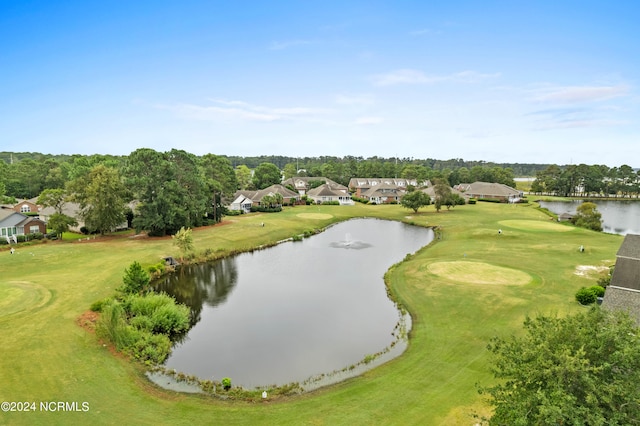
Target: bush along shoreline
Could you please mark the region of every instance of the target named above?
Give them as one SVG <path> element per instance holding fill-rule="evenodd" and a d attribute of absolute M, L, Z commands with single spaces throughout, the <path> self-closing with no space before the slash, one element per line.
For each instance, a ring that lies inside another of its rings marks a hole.
<path fill-rule="evenodd" d="M 182 336 L 188 331 L 191 318 L 190 309 L 185 305 L 177 303 L 174 298 L 164 293 L 155 293 L 150 288 L 150 274 L 137 262 L 133 262 L 125 271 L 123 278 L 123 285 L 117 289 L 118 293 L 114 297 L 96 302 L 91 306 L 91 311 L 100 312 L 100 316 L 96 323 L 96 332 L 97 336 L 113 344 L 116 350 L 131 356 L 148 366 L 160 364 L 164 362 L 171 352 L 172 342 Z"/>

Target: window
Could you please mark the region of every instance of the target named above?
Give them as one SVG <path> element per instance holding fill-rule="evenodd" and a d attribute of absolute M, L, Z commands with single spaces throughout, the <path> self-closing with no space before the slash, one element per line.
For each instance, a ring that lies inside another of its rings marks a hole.
<path fill-rule="evenodd" d="M 26 204 L 22 204 L 24 205 L 21 205 L 20 210 L 21 213 L 27 213 L 31 211 L 30 206 Z"/>
<path fill-rule="evenodd" d="M 38 225 L 31 225 L 29 229 L 29 233 L 39 233 L 40 231 L 40 229 Z"/>

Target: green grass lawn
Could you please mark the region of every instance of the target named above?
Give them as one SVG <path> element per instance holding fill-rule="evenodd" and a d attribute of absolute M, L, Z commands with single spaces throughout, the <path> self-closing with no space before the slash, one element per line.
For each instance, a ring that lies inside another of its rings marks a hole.
<path fill-rule="evenodd" d="M 225 218 L 224 224 L 193 230 L 196 251 L 210 249 L 219 254 L 274 242 L 348 218 L 367 216 L 403 220 L 442 229 L 441 238 L 393 268 L 388 275 L 389 286 L 396 299 L 412 312 L 413 326 L 409 348 L 402 356 L 359 377 L 303 395 L 257 403 L 223 401 L 204 396 L 179 394 L 159 389 L 148 382 L 139 367 L 112 352 L 76 322 L 94 301 L 110 296 L 120 284 L 124 269 L 134 260 L 146 265 L 157 263 L 164 256 L 180 256 L 170 238 L 138 238 L 128 235 L 77 241 L 66 240 L 21 247 L 12 255 L 6 250 L 0 252 L 0 401 L 71 402 L 89 402 L 88 412 L 39 412 L 0 412 L 0 424 L 272 424 L 285 425 L 388 424 L 473 425 L 472 412 L 487 414 L 487 407 L 476 391 L 476 383 L 491 384 L 486 346 L 491 337 L 520 333 L 525 315 L 564 314 L 582 309 L 573 299 L 578 288 L 594 284 L 597 277 L 576 274 L 579 265 L 612 265 L 623 237 L 555 224 L 533 204 L 516 206 L 488 203 L 479 203 L 436 213 L 432 206 L 415 213 L 397 206 L 297 206 L 276 214 L 253 214 Z M 577 251 L 584 244 L 585 253 Z"/>

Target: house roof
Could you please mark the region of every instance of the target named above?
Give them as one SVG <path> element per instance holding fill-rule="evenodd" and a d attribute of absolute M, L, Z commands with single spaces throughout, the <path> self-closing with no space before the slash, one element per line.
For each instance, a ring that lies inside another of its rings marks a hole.
<path fill-rule="evenodd" d="M 640 235 L 630 234 L 626 235 L 620 248 L 617 253 L 617 257 L 625 257 L 634 259 L 640 261 Z"/>
<path fill-rule="evenodd" d="M 5 209 L 0 209 L 0 225 L 3 227 L 7 227 L 20 226 L 20 223 L 29 218 L 29 217 L 21 213 L 17 212 L 13 210 Z"/>
<path fill-rule="evenodd" d="M 627 234 L 617 253 L 616 263 L 610 285 L 630 289 L 640 290 L 640 235 Z"/>
<path fill-rule="evenodd" d="M 26 218 L 16 225 L 19 226 L 26 226 L 27 224 L 36 222 L 44 224 L 45 222 L 40 219 L 36 217 L 31 217 L 27 216 Z"/>
<path fill-rule="evenodd" d="M 270 195 L 278 193 L 284 197 L 282 198 L 296 198 L 300 195 L 296 192 L 292 191 L 280 184 L 274 184 L 264 189 L 256 191 L 252 191 L 242 190 L 236 192 L 234 196 L 236 199 L 240 196 L 243 196 L 255 202 L 260 202 L 262 198 L 266 195 Z"/>
<path fill-rule="evenodd" d="M 337 187 L 328 183 L 327 183 L 314 188 L 309 190 L 308 195 L 313 197 L 322 196 L 344 196 L 348 195 L 346 189 L 342 184 Z M 337 188 L 339 187 L 343 187 L 345 189 Z"/>
<path fill-rule="evenodd" d="M 427 186 L 431 183 L 427 180 L 423 181 L 419 181 L 416 179 L 392 178 L 359 178 L 355 177 L 350 179 L 349 184 L 349 188 L 368 188 L 382 184 L 393 185 L 397 187 L 401 187 L 405 188 L 410 185 L 413 186 Z"/>
<path fill-rule="evenodd" d="M 394 185 L 388 184 L 381 183 L 383 184 L 376 185 L 364 191 L 362 195 L 366 197 L 370 197 L 378 195 L 391 194 L 397 195 L 400 192 L 405 190 Z"/>
<path fill-rule="evenodd" d="M 480 194 L 486 196 L 508 197 L 511 196 L 522 196 L 521 192 L 507 185 L 499 183 L 494 183 L 478 181 L 470 184 L 459 184 L 456 189 L 472 194 Z"/>
<path fill-rule="evenodd" d="M 435 192 L 435 188 L 436 187 L 433 186 L 420 190 L 425 193 L 431 197 L 435 197 L 436 196 Z M 468 196 L 456 189 L 451 187 L 449 187 L 451 191 L 452 194 L 456 194 L 461 196 L 468 197 Z"/>
<path fill-rule="evenodd" d="M 604 299 L 602 304 L 603 308 L 627 311 L 635 320 L 640 326 L 640 235 L 628 234 L 623 241 L 616 255 L 616 262 L 610 284 L 606 290 Z"/>
<path fill-rule="evenodd" d="M 328 178 L 324 177 L 311 177 L 305 176 L 306 177 L 296 176 L 291 178 L 287 179 L 283 182 L 283 186 L 289 184 L 296 188 L 303 189 L 307 189 L 310 181 L 323 181 L 328 184 L 338 187 L 342 187 L 346 190 L 348 188 Z"/>
<path fill-rule="evenodd" d="M 243 194 L 239 194 L 231 204 L 237 204 L 241 205 L 247 203 L 252 203 L 252 200 L 244 195 Z"/>
<path fill-rule="evenodd" d="M 80 211 L 80 204 L 73 202 L 65 202 L 62 209 L 62 214 L 77 219 Z M 46 217 L 50 216 L 56 213 L 55 207 L 44 207 L 40 212 L 40 214 Z"/>

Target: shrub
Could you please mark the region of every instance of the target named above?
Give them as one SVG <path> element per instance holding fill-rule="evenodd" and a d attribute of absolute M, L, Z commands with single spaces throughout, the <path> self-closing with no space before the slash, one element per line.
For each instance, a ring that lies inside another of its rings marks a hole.
<path fill-rule="evenodd" d="M 133 344 L 126 350 L 137 359 L 146 362 L 157 364 L 164 362 L 171 350 L 171 342 L 168 336 L 160 334 L 153 334 L 149 332 L 142 331 L 137 333 L 137 338 Z"/>
<path fill-rule="evenodd" d="M 90 310 L 94 312 L 102 312 L 104 306 L 105 306 L 112 302 L 114 300 L 111 298 L 105 298 L 107 299 L 103 299 L 93 302 L 90 306 Z"/>
<path fill-rule="evenodd" d="M 163 306 L 154 311 L 151 317 L 151 320 L 153 324 L 152 332 L 170 335 L 174 335 L 179 334 L 185 331 L 189 328 L 190 310 L 184 305 L 174 304 Z"/>
<path fill-rule="evenodd" d="M 226 377 L 222 379 L 221 383 L 223 387 L 225 390 L 229 390 L 231 387 L 231 379 L 227 377 Z"/>
<path fill-rule="evenodd" d="M 614 269 L 614 266 L 611 266 L 608 271 L 606 275 L 607 276 L 602 277 L 597 280 L 597 284 L 602 287 L 605 288 L 610 284 Z"/>
<path fill-rule="evenodd" d="M 225 216 L 238 216 L 244 213 L 243 212 L 242 210 L 228 210 L 225 214 Z"/>
<path fill-rule="evenodd" d="M 320 204 L 325 205 L 340 205 L 339 201 L 324 201 Z"/>
<path fill-rule="evenodd" d="M 139 330 L 148 331 L 153 331 L 153 322 L 151 318 L 143 315 L 133 317 L 130 321 L 130 325 Z"/>
<path fill-rule="evenodd" d="M 252 206 L 251 208 L 251 212 L 265 212 L 270 213 L 279 212 L 283 211 L 281 206 L 272 207 Z"/>
<path fill-rule="evenodd" d="M 595 297 L 604 297 L 605 292 L 605 288 L 599 285 L 595 285 L 588 288 L 597 296 Z"/>
<path fill-rule="evenodd" d="M 177 304 L 173 298 L 163 293 L 161 294 L 150 294 L 143 296 L 132 295 L 127 298 L 123 303 L 124 308 L 131 319 L 129 323 L 139 328 L 170 336 L 180 334 L 188 329 L 190 322 L 190 311 L 188 307 L 181 304 Z"/>
<path fill-rule="evenodd" d="M 134 294 L 142 292 L 149 285 L 150 279 L 149 273 L 146 272 L 138 262 L 133 262 L 125 271 L 123 278 L 123 285 L 116 290 L 128 294 Z"/>
<path fill-rule="evenodd" d="M 575 293 L 575 297 L 578 302 L 583 305 L 588 305 L 596 302 L 598 296 L 596 294 L 592 288 L 583 287 Z"/>
<path fill-rule="evenodd" d="M 118 350 L 125 350 L 132 345 L 139 339 L 134 329 L 129 326 L 126 321 L 126 314 L 121 304 L 116 301 L 103 306 L 102 314 L 96 324 L 96 334 L 100 337 L 111 341 Z"/>

